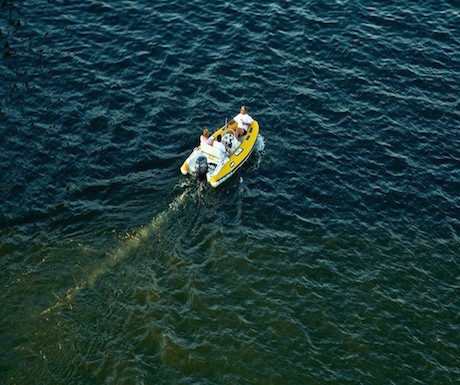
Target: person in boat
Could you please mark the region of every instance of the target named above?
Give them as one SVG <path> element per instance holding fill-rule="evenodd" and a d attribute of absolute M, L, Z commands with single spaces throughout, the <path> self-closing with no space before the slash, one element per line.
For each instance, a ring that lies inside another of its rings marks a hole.
<path fill-rule="evenodd" d="M 200 137 L 200 145 L 204 144 L 205 143 L 211 145 L 213 144 L 213 140 L 215 140 L 211 137 L 209 137 L 209 132 L 208 128 L 204 128 L 202 135 Z"/>
<path fill-rule="evenodd" d="M 253 119 L 250 115 L 246 113 L 246 108 L 243 104 L 243 106 L 241 106 L 240 113 L 228 122 L 228 124 L 233 124 L 231 123 L 237 122 L 237 128 L 235 133 L 235 137 L 238 138 L 245 135 L 246 134 L 248 129 L 251 125 L 253 121 Z"/>
<path fill-rule="evenodd" d="M 225 145 L 221 142 L 222 138 L 223 137 L 219 134 L 216 139 L 213 143 L 213 146 L 219 149 L 221 156 L 221 157 L 223 160 L 225 156 L 228 155 L 226 151 Z"/>

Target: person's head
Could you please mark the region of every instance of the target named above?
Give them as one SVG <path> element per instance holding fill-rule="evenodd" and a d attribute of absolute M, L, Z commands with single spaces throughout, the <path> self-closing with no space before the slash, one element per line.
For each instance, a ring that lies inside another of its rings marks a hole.
<path fill-rule="evenodd" d="M 216 140 L 219 142 L 221 142 L 222 137 L 219 133 L 219 136 L 218 134 Z"/>
<path fill-rule="evenodd" d="M 209 132 L 208 128 L 204 128 L 203 132 L 203 136 L 206 138 L 209 138 Z"/>
<path fill-rule="evenodd" d="M 241 114 L 245 114 L 246 113 L 246 109 L 245 105 L 242 105 L 240 110 Z"/>

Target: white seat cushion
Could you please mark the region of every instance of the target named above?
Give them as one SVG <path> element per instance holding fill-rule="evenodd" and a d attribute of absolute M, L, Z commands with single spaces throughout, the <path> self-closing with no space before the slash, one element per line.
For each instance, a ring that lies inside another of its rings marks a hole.
<path fill-rule="evenodd" d="M 201 145 L 201 149 L 204 153 L 213 157 L 213 159 L 220 160 L 221 160 L 220 151 L 218 148 L 214 147 L 211 145 L 205 143 Z"/>

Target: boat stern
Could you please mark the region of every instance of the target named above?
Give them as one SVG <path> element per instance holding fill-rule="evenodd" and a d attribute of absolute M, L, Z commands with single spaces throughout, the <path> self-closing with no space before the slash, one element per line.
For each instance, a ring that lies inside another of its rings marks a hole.
<path fill-rule="evenodd" d="M 189 171 L 189 166 L 186 160 L 181 167 L 180 169 L 182 174 L 185 175 L 187 175 Z"/>
<path fill-rule="evenodd" d="M 220 184 L 218 180 L 217 179 L 217 175 L 214 175 L 210 177 L 209 182 L 212 187 L 215 188 Z"/>

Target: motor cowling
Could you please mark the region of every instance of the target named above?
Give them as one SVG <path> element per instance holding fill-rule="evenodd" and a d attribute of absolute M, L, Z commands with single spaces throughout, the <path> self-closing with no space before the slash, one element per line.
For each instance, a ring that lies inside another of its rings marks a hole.
<path fill-rule="evenodd" d="M 201 156 L 197 158 L 195 166 L 195 169 L 199 180 L 202 181 L 206 179 L 206 175 L 208 170 L 207 158 L 205 156 Z"/>

